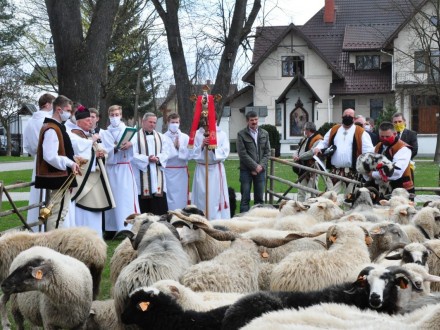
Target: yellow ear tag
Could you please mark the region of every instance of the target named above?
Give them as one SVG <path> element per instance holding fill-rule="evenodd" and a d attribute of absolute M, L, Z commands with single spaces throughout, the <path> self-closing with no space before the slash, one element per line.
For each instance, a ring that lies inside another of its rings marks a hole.
<path fill-rule="evenodd" d="M 140 302 L 139 305 L 140 309 L 144 312 L 148 309 L 150 302 Z"/>
<path fill-rule="evenodd" d="M 41 270 L 37 270 L 34 277 L 38 280 L 41 280 L 43 277 L 43 272 Z"/>
<path fill-rule="evenodd" d="M 370 236 L 366 236 L 365 239 L 366 245 L 368 245 L 368 246 L 372 244 L 373 240 Z"/>
<path fill-rule="evenodd" d="M 336 236 L 333 235 L 329 237 L 329 240 L 333 243 L 335 243 L 336 239 L 337 240 Z"/>
<path fill-rule="evenodd" d="M 400 285 L 399 285 L 401 289 L 406 289 L 408 288 L 408 284 L 406 283 L 405 282 L 405 281 L 401 279 L 400 281 Z"/>
<path fill-rule="evenodd" d="M 261 252 L 261 257 L 264 258 L 268 258 L 269 256 L 269 255 L 266 251 L 262 251 L 264 252 Z"/>

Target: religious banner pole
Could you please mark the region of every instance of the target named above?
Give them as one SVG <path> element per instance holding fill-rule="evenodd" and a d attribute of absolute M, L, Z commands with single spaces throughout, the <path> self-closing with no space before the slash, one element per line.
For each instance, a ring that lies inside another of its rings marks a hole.
<path fill-rule="evenodd" d="M 216 121 L 214 100 L 222 99 L 220 95 L 213 96 L 208 94 L 209 88 L 208 86 L 203 86 L 203 95 L 197 97 L 192 95 L 192 100 L 196 101 L 195 108 L 194 117 L 190 133 L 188 148 L 192 148 L 194 145 L 194 141 L 196 132 L 201 122 L 204 129 L 204 140 L 208 138 L 208 144 L 204 146 L 205 160 L 205 215 L 209 220 L 209 151 L 213 150 L 217 147 L 216 130 Z"/>

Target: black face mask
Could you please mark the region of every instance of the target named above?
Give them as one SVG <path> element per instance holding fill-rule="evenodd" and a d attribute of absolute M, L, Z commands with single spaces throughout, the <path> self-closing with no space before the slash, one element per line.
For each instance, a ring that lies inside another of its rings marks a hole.
<path fill-rule="evenodd" d="M 350 116 L 344 116 L 343 115 L 342 120 L 343 125 L 347 126 L 351 126 L 353 124 L 354 120 L 354 118 Z"/>

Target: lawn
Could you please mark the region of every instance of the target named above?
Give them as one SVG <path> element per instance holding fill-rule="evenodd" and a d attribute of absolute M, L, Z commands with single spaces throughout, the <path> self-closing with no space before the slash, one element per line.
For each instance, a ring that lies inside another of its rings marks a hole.
<path fill-rule="evenodd" d="M 0 163 L 5 162 L 14 162 L 29 161 L 33 159 L 32 157 L 23 156 L 17 157 L 19 156 L 0 156 Z"/>

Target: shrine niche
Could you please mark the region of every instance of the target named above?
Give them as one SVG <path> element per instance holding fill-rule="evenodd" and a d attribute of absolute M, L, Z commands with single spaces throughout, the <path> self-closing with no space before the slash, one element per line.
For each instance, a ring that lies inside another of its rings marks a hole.
<path fill-rule="evenodd" d="M 303 134 L 303 128 L 304 124 L 308 121 L 308 115 L 307 111 L 303 108 L 303 104 L 300 99 L 299 97 L 298 100 L 296 104 L 295 103 L 295 108 L 291 111 L 290 116 L 290 136 L 302 136 Z"/>

